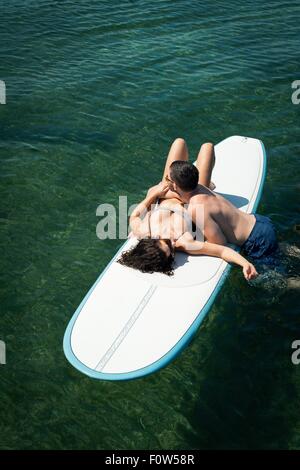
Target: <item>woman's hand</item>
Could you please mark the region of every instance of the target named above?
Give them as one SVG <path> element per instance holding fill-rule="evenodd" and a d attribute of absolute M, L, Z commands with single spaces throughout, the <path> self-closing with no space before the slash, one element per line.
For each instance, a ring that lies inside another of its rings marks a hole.
<path fill-rule="evenodd" d="M 248 280 L 255 279 L 258 275 L 258 274 L 254 266 L 254 265 L 249 262 L 247 262 L 243 267 L 243 273 L 246 280 Z"/>
<path fill-rule="evenodd" d="M 169 184 L 166 182 L 163 181 L 158 184 L 152 187 L 148 190 L 147 196 L 155 197 L 160 198 L 164 196 L 167 192 L 169 189 Z"/>

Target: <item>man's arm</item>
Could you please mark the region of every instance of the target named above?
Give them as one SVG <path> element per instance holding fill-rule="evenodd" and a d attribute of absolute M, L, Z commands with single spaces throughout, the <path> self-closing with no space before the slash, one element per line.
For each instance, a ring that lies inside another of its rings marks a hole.
<path fill-rule="evenodd" d="M 190 233 L 186 232 L 183 236 L 178 239 L 175 245 L 176 248 L 189 254 L 194 255 L 205 255 L 220 258 L 229 263 L 233 263 L 238 265 L 243 268 L 244 277 L 248 280 L 252 279 L 256 277 L 258 273 L 256 271 L 254 266 L 245 258 L 238 253 L 234 250 L 227 246 L 220 246 L 222 245 L 206 242 L 201 242 L 194 240 Z"/>

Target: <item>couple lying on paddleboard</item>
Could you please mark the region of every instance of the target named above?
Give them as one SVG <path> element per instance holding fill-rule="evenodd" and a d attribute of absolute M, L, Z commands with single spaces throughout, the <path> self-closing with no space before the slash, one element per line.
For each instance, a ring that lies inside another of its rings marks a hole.
<path fill-rule="evenodd" d="M 230 243 L 240 246 L 244 254 L 255 260 L 263 260 L 270 263 L 278 248 L 275 231 L 271 220 L 267 217 L 256 214 L 248 214 L 238 209 L 226 199 L 213 191 L 215 185 L 210 181 L 215 161 L 214 145 L 208 142 L 202 145 L 197 158 L 196 166 L 189 162 L 187 145 L 183 139 L 177 138 L 171 146 L 166 163 L 162 181 L 157 185 L 149 189 L 146 198 L 135 208 L 130 218 L 131 233 L 140 240 L 134 247 L 123 253 L 119 260 L 121 264 L 149 273 L 158 272 L 173 275 L 174 250 L 180 250 L 192 255 L 207 255 L 221 258 L 230 263 L 235 263 L 243 268 L 244 277 L 248 280 L 254 279 L 258 275 L 255 267 L 244 257 L 226 245 Z"/>

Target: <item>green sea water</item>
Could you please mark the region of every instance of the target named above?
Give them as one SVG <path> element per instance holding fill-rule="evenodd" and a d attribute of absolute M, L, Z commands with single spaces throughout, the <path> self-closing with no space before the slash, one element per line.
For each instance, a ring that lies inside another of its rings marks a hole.
<path fill-rule="evenodd" d="M 6 83 L 6 105 L 0 105 L 1 206 L 0 211 L 1 247 L 1 296 L 0 339 L 6 342 L 7 363 L 0 366 L 0 449 L 300 449 L 300 367 L 291 363 L 291 342 L 300 338 L 299 289 L 288 289 L 285 277 L 299 275 L 299 234 L 294 226 L 300 223 L 299 204 L 300 106 L 292 103 L 292 82 L 300 79 L 300 4 L 295 1 L 205 1 L 199 0 L 115 1 L 81 0 L 51 1 L 12 0 L 1 3 L 0 58 L 0 79 Z M 290 247 L 284 276 L 271 274 L 256 286 L 248 286 L 238 268 L 234 269 L 191 345 L 168 367 L 148 377 L 128 382 L 106 382 L 92 380 L 75 370 L 65 359 L 62 348 L 63 333 L 72 315 L 86 293 L 123 241 L 117 240 L 100 241 L 96 235 L 96 208 L 101 203 L 118 204 L 118 195 L 127 195 L 130 205 L 142 198 L 147 188 L 160 180 L 165 157 L 175 137 L 185 137 L 192 160 L 204 141 L 216 142 L 235 134 L 258 138 L 264 142 L 268 156 L 268 172 L 259 212 L 272 218 L 277 228 L 279 240 Z"/>

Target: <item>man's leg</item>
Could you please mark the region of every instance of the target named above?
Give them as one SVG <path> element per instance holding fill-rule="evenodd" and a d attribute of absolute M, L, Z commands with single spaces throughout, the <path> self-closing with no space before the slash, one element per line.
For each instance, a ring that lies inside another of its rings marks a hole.
<path fill-rule="evenodd" d="M 211 143 L 204 143 L 201 147 L 198 155 L 196 165 L 199 172 L 199 179 L 198 183 L 203 185 L 207 187 L 211 187 L 211 189 L 214 189 L 214 183 L 211 184 L 211 177 L 213 168 L 215 164 L 215 158 L 214 145 Z"/>
<path fill-rule="evenodd" d="M 180 160 L 188 161 L 188 149 L 185 140 L 181 138 L 176 138 L 178 139 L 175 139 L 170 148 L 169 153 L 167 158 L 163 175 L 163 179 L 164 181 L 166 176 L 170 176 L 169 173 L 169 168 L 173 161 Z"/>

